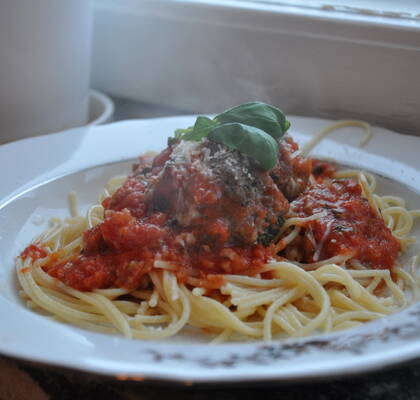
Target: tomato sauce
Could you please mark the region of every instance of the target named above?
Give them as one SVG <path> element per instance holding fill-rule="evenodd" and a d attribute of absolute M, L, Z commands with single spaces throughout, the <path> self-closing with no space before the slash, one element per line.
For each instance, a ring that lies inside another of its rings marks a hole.
<path fill-rule="evenodd" d="M 292 211 L 300 217 L 307 217 L 317 213 L 325 212 L 325 216 L 317 220 L 311 221 L 306 229 L 306 234 L 300 237 L 294 245 L 298 247 L 302 262 L 309 263 L 320 261 L 338 255 L 348 255 L 370 268 L 379 269 L 390 269 L 394 265 L 400 249 L 399 242 L 385 225 L 383 220 L 370 206 L 367 200 L 363 198 L 361 186 L 353 180 L 333 180 L 315 184 L 309 188 L 295 201 L 291 205 Z"/>
<path fill-rule="evenodd" d="M 238 159 L 238 155 L 212 144 L 195 147 L 189 143 L 190 148 L 187 153 L 181 148 L 169 147 L 154 158 L 141 157 L 132 174 L 112 196 L 105 199 L 102 204 L 105 210 L 103 222 L 83 234 L 83 253 L 61 261 L 52 258 L 44 266 L 45 271 L 66 284 L 81 291 L 90 291 L 98 288 L 121 287 L 132 290 L 141 286 L 145 276 L 153 269 L 156 261 L 163 260 L 170 263 L 179 281 L 213 289 L 223 284 L 223 275 L 228 274 L 253 275 L 275 255 L 275 246 L 258 243 L 258 234 L 277 222 L 278 217 L 287 214 L 289 203 L 273 180 L 269 173 L 246 161 Z"/>
<path fill-rule="evenodd" d="M 306 229 L 310 234 L 301 236 L 285 249 L 295 246 L 300 261 L 310 263 L 345 253 L 373 268 L 392 268 L 400 248 L 399 243 L 361 195 L 361 186 L 350 180 L 336 181 L 328 179 L 335 170 L 329 163 L 301 158 L 295 155 L 298 146 L 287 136 L 279 147 L 279 161 L 271 171 L 263 171 L 242 156 L 210 143 L 199 144 L 187 143 L 187 149 L 175 143 L 156 156 L 142 156 L 134 167 L 132 174 L 114 194 L 103 201 L 104 221 L 83 234 L 83 252 L 64 260 L 57 254 L 51 254 L 43 267 L 47 273 L 75 289 L 89 291 L 99 288 L 121 287 L 131 290 L 141 287 L 147 274 L 154 269 L 157 261 L 169 262 L 179 282 L 214 290 L 222 286 L 225 274 L 252 275 L 258 273 L 263 265 L 276 256 L 276 247 L 270 240 L 290 210 L 301 218 L 325 211 L 325 216 L 310 223 Z M 41 248 L 30 244 L 20 257 L 42 258 L 48 254 Z M 316 183 L 308 187 L 309 177 L 313 169 Z"/>
<path fill-rule="evenodd" d="M 30 258 L 34 261 L 43 258 L 47 256 L 47 253 L 42 247 L 32 244 L 27 247 L 24 250 L 20 255 L 23 258 Z"/>
<path fill-rule="evenodd" d="M 312 174 L 314 177 L 318 182 L 322 182 L 325 178 L 333 178 L 334 174 L 336 173 L 337 169 L 332 163 L 325 161 L 316 159 L 312 159 Z"/>

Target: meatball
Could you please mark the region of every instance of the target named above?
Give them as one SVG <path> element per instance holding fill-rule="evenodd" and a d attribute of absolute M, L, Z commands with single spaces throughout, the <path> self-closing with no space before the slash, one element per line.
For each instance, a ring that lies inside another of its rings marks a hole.
<path fill-rule="evenodd" d="M 157 156 L 151 166 L 145 166 L 144 162 L 133 172 L 137 179 L 147 182 L 145 198 L 145 206 L 149 214 L 159 211 L 167 215 L 173 228 L 179 230 L 200 232 L 195 240 L 212 245 L 225 239 L 225 245 L 248 245 L 256 243 L 261 234 L 274 225 L 289 211 L 289 199 L 296 197 L 305 187 L 311 169 L 305 161 L 291 155 L 298 146 L 290 139 L 280 142 L 280 160 L 273 170 L 265 172 L 253 160 L 239 152 L 208 140 L 197 142 L 182 141 L 174 144 Z"/>

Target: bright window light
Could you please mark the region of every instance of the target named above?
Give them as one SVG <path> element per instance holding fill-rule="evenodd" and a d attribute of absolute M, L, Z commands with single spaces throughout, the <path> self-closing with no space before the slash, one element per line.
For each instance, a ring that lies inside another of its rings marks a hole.
<path fill-rule="evenodd" d="M 390 0 L 306 0 L 225 0 L 224 3 L 246 3 L 267 5 L 291 6 L 309 9 L 324 10 L 352 13 L 400 18 L 420 19 L 420 0 L 404 0 L 400 1 Z M 189 0 L 203 3 L 205 0 Z M 207 1 L 211 4 L 211 0 Z"/>

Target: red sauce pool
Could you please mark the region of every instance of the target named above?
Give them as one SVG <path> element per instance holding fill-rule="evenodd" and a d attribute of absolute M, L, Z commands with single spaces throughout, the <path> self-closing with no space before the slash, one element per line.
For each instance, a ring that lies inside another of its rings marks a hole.
<path fill-rule="evenodd" d="M 292 204 L 292 210 L 300 217 L 307 217 L 319 212 L 326 212 L 325 216 L 308 224 L 314 240 L 313 242 L 308 235 L 300 238 L 300 243 L 296 244 L 299 248 L 302 262 L 311 263 L 332 257 L 336 255 L 342 255 L 353 254 L 352 258 L 356 259 L 369 268 L 380 269 L 390 269 L 394 265 L 400 249 L 399 242 L 385 225 L 383 219 L 375 213 L 366 199 L 361 196 L 362 192 L 361 186 L 352 180 L 334 180 L 315 184 L 296 200 Z"/>

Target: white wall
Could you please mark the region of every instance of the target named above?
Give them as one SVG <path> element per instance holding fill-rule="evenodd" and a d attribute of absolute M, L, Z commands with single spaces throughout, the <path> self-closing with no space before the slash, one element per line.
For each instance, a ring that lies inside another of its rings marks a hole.
<path fill-rule="evenodd" d="M 155 0 L 97 0 L 96 7 L 93 58 L 93 86 L 114 95 L 175 107 L 190 112 L 217 112 L 237 103 L 256 99 L 276 104 L 288 113 L 333 118 L 358 118 L 404 133 L 420 134 L 420 21 L 331 12 L 308 10 L 291 7 L 252 6 L 236 7 L 218 5 L 216 0 L 209 6 L 202 1 L 194 4 L 187 1 Z"/>

